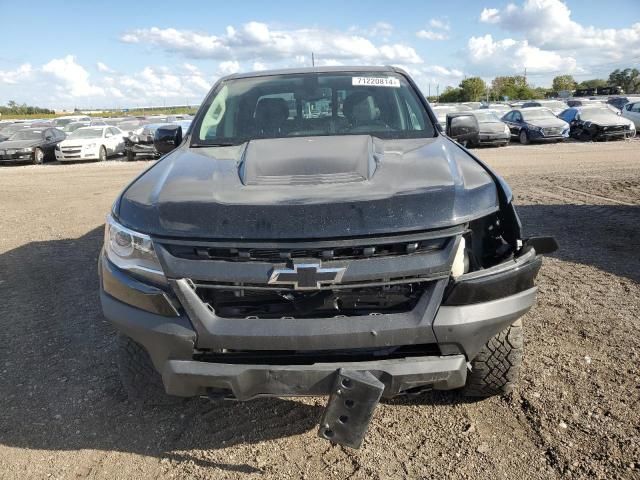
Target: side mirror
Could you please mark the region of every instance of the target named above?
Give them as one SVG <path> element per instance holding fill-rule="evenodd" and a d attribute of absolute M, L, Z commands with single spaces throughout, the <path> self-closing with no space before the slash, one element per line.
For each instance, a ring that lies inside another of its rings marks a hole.
<path fill-rule="evenodd" d="M 154 146 L 157 152 L 161 154 L 167 154 L 181 144 L 182 140 L 182 127 L 175 125 L 168 125 L 170 126 L 159 127 L 156 131 L 154 137 Z"/>
<path fill-rule="evenodd" d="M 477 141 L 479 134 L 479 126 L 475 115 L 462 112 L 461 113 L 447 114 L 446 127 L 446 134 L 452 139 L 463 145 Z"/>

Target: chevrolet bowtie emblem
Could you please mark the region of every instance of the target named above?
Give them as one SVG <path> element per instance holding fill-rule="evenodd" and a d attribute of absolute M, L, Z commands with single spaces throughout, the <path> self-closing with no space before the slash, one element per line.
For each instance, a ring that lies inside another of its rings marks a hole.
<path fill-rule="evenodd" d="M 320 264 L 294 264 L 292 268 L 274 269 L 271 274 L 268 283 L 274 285 L 286 285 L 291 286 L 297 290 L 319 289 L 324 284 L 332 284 L 340 282 L 346 269 L 345 267 L 339 268 L 322 268 Z"/>

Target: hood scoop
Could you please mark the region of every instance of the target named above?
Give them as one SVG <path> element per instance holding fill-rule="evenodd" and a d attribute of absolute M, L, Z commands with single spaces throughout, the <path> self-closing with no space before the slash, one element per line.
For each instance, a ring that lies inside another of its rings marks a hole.
<path fill-rule="evenodd" d="M 361 182 L 371 179 L 383 154 L 377 152 L 372 137 L 368 135 L 358 135 L 356 136 L 330 136 L 251 140 L 244 151 L 239 167 L 239 176 L 244 185 L 261 185 L 266 186 L 331 184 Z"/>

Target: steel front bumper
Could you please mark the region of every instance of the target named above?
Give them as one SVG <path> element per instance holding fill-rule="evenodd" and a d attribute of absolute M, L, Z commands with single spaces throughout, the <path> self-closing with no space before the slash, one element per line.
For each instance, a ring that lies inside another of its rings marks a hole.
<path fill-rule="evenodd" d="M 446 390 L 462 387 L 466 380 L 466 364 L 490 338 L 528 311 L 534 303 L 536 288 L 531 285 L 542 260 L 532 251 L 522 259 L 480 275 L 474 275 L 450 288 L 443 306 L 439 297 L 437 312 L 426 313 L 421 318 L 378 315 L 368 320 L 377 323 L 379 331 L 368 330 L 366 337 L 360 325 L 351 318 L 329 319 L 337 330 L 322 335 L 315 331 L 316 321 L 297 320 L 298 326 L 288 332 L 287 340 L 300 346 L 312 338 L 316 349 L 338 348 L 339 338 L 355 340 L 354 348 L 401 345 L 433 342 L 438 344 L 442 355 L 356 362 L 319 363 L 296 365 L 217 363 L 194 360 L 194 352 L 202 332 L 202 318 L 195 321 L 176 308 L 176 300 L 162 290 L 139 282 L 113 266 L 103 257 L 101 261 L 101 298 L 104 314 L 119 330 L 146 348 L 156 368 L 162 375 L 167 393 L 182 396 L 206 395 L 211 389 L 227 391 L 236 399 L 245 400 L 263 395 L 276 396 L 326 395 L 331 393 L 336 373 L 341 368 L 357 372 L 369 372 L 384 384 L 383 397 L 390 397 L 420 387 Z M 270 339 L 279 346 L 284 339 L 261 329 L 252 332 L 243 319 L 229 319 L 212 324 L 231 342 L 241 342 L 244 337 L 251 350 L 273 350 Z M 324 329 L 332 325 L 318 324 Z M 214 332 L 205 332 L 204 338 Z"/>

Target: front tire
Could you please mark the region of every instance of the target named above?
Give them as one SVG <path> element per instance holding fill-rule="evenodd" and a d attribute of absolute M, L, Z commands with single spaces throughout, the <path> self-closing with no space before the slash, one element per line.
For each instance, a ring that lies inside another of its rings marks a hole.
<path fill-rule="evenodd" d="M 98 160 L 101 162 L 103 162 L 107 160 L 107 152 L 105 147 L 103 146 L 101 146 L 99 152 L 99 156 Z"/>
<path fill-rule="evenodd" d="M 521 129 L 519 135 L 519 140 L 522 145 L 528 145 L 530 142 L 527 132 L 523 129 Z"/>
<path fill-rule="evenodd" d="M 471 371 L 467 377 L 467 382 L 463 390 L 463 395 L 471 397 L 485 397 L 497 395 L 503 395 L 511 393 L 518 379 L 523 356 L 523 329 L 522 320 L 519 319 L 510 326 L 493 337 L 486 343 L 478 354 L 471 362 Z"/>
<path fill-rule="evenodd" d="M 118 340 L 117 363 L 122 384 L 127 394 L 128 399 L 133 403 L 141 406 L 164 405 L 174 405 L 184 402 L 185 398 L 167 395 L 164 389 L 161 376 L 156 370 L 146 350 L 130 338 L 119 334 Z"/>
<path fill-rule="evenodd" d="M 127 161 L 129 161 L 130 162 L 135 160 L 136 154 L 130 150 L 128 150 L 126 151 L 126 155 Z"/>
<path fill-rule="evenodd" d="M 40 165 L 44 163 L 44 152 L 41 148 L 37 148 L 34 150 L 33 159 L 33 164 L 38 165 Z"/>

